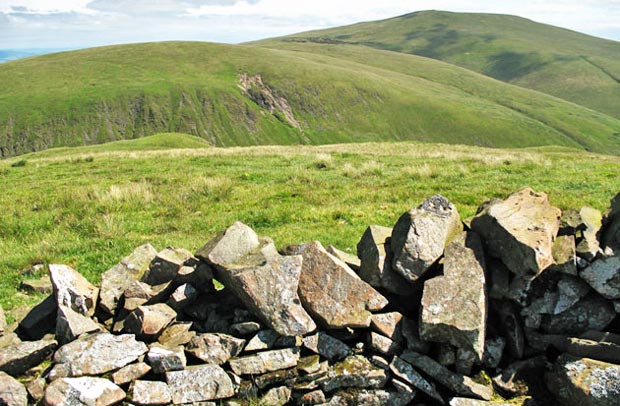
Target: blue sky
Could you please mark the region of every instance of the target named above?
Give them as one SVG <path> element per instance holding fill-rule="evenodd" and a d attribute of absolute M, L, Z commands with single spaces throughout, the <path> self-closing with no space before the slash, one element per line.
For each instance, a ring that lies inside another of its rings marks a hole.
<path fill-rule="evenodd" d="M 416 11 L 430 9 L 469 12 L 483 12 L 512 14 L 610 39 L 620 40 L 620 0 L 551 0 L 491 1 L 437 0 L 427 1 L 407 0 L 314 0 L 310 1 L 282 0 L 162 0 L 156 1 L 134 0 L 0 0 L 0 49 L 41 48 L 73 48 L 122 43 L 168 40 L 195 40 L 234 43 L 314 29 L 343 25 L 361 21 L 381 19 Z"/>

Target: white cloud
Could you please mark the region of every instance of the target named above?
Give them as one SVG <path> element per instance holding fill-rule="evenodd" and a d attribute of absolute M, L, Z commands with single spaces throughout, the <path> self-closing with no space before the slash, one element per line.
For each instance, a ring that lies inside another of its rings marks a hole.
<path fill-rule="evenodd" d="M 86 7 L 91 0 L 56 0 L 52 1 L 44 0 L 0 0 L 0 12 L 6 13 L 10 13 L 16 10 L 24 12 L 28 14 L 41 14 L 64 13 L 73 12 L 90 14 L 91 10 Z"/>

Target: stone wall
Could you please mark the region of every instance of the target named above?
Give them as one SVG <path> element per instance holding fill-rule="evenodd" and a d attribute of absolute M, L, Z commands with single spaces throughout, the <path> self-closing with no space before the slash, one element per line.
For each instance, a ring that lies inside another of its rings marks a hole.
<path fill-rule="evenodd" d="M 563 212 L 549 203 L 546 195 L 526 188 L 502 200 L 485 202 L 471 221 L 464 225 L 455 206 L 439 194 L 403 214 L 393 228 L 371 225 L 360 238 L 356 257 L 315 241 L 278 250 L 271 239 L 259 236 L 245 224 L 235 223 L 194 253 L 170 247 L 159 252 L 146 243 L 103 274 L 100 286 L 94 286 L 73 269 L 64 265 L 49 265 L 49 283 L 24 283 L 25 287 L 51 292 L 49 296 L 9 327 L 0 314 L 0 404 L 97 405 L 128 404 L 277 405 L 462 405 L 511 404 L 620 405 L 620 194 L 614 198 L 606 214 L 588 207 Z"/>

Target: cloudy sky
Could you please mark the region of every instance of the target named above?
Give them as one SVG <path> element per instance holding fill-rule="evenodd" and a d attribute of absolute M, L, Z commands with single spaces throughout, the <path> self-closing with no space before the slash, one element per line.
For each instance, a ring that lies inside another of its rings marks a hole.
<path fill-rule="evenodd" d="M 234 43 L 308 30 L 386 18 L 420 10 L 430 9 L 469 12 L 483 12 L 512 14 L 610 39 L 620 40 L 620 0 L 434 0 L 185 0 L 0 0 L 0 49 L 43 48 L 74 48 L 109 44 L 166 40 L 196 40 Z"/>

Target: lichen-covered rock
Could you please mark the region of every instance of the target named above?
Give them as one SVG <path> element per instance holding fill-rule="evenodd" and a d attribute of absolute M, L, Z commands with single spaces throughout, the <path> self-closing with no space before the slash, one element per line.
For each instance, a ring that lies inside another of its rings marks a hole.
<path fill-rule="evenodd" d="M 78 313 L 87 316 L 91 316 L 94 314 L 99 292 L 99 289 L 86 280 L 83 276 L 73 269 L 65 265 L 49 264 L 49 270 L 50 280 L 52 284 L 55 298 L 58 306 L 65 306 Z"/>
<path fill-rule="evenodd" d="M 387 313 L 373 314 L 371 320 L 371 328 L 375 331 L 395 341 L 400 341 L 403 339 L 402 334 L 402 327 L 403 315 L 398 312 L 391 312 Z"/>
<path fill-rule="evenodd" d="M 591 287 L 604 297 L 608 299 L 620 299 L 620 256 L 616 256 L 614 257 L 602 258 L 595 261 L 587 268 L 582 271 L 580 275 Z"/>
<path fill-rule="evenodd" d="M 158 339 L 158 343 L 168 347 L 173 347 L 186 344 L 190 342 L 196 335 L 196 331 L 190 331 L 192 324 L 191 322 L 179 322 L 171 325 L 165 328 L 163 332 L 159 335 Z"/>
<path fill-rule="evenodd" d="M 581 338 L 567 338 L 565 351 L 572 355 L 580 357 L 594 359 L 611 363 L 620 364 L 620 345 L 614 343 L 601 340 L 592 340 Z"/>
<path fill-rule="evenodd" d="M 208 333 L 195 336 L 186 347 L 188 352 L 197 358 L 209 364 L 222 365 L 231 358 L 240 354 L 244 347 L 245 340 L 224 334 L 216 333 Z"/>
<path fill-rule="evenodd" d="M 106 406 L 116 404 L 125 398 L 125 392 L 107 379 L 91 377 L 82 377 L 78 378 L 64 378 L 56 380 L 47 387 L 45 394 L 45 404 L 51 406 L 64 406 L 68 405 L 75 406 Z"/>
<path fill-rule="evenodd" d="M 442 255 L 445 247 L 452 239 L 460 234 L 463 229 L 458 211 L 454 205 L 441 195 L 435 195 L 425 200 L 418 208 L 412 209 L 401 216 L 394 227 L 390 243 L 393 254 L 392 267 L 410 282 L 414 282 L 424 274 Z"/>
<path fill-rule="evenodd" d="M 135 340 L 135 335 L 114 335 L 107 333 L 98 333 L 90 335 L 83 336 L 74 341 L 59 348 L 54 356 L 55 368 L 61 363 L 67 369 L 68 377 L 77 377 L 87 375 L 100 375 L 123 367 L 135 361 L 149 350 L 145 344 Z"/>
<path fill-rule="evenodd" d="M 396 294 L 405 295 L 411 293 L 412 287 L 403 276 L 392 270 L 390 240 L 392 232 L 391 228 L 374 225 L 370 225 L 365 231 L 357 245 L 357 254 L 361 261 L 359 275 L 361 278 L 375 288 L 383 288 L 389 292 Z"/>
<path fill-rule="evenodd" d="M 464 233 L 446 246 L 444 264 L 444 275 L 429 280 L 425 282 L 422 300 L 422 308 L 420 320 L 420 335 L 423 340 L 449 343 L 460 348 L 473 350 L 481 361 L 484 350 L 486 323 L 487 300 L 486 293 L 484 252 L 479 238 L 474 232 Z"/>
<path fill-rule="evenodd" d="M 298 399 L 298 404 L 301 406 L 312 406 L 321 404 L 326 402 L 325 396 L 322 390 L 318 389 L 304 394 Z"/>
<path fill-rule="evenodd" d="M 182 371 L 174 371 L 166 373 L 166 379 L 171 395 L 173 404 L 181 404 L 221 399 L 233 396 L 235 392 L 231 379 L 222 368 L 216 365 L 208 365 L 195 366 L 189 367 Z"/>
<path fill-rule="evenodd" d="M 291 395 L 291 391 L 288 387 L 284 386 L 280 386 L 269 390 L 260 398 L 260 403 L 263 404 L 273 406 L 282 406 L 286 404 L 290 399 Z"/>
<path fill-rule="evenodd" d="M 54 340 L 42 340 L 38 341 L 26 341 L 0 348 L 0 370 L 7 373 L 12 376 L 17 377 L 21 375 L 28 370 L 40 364 L 53 353 L 56 348 L 58 343 Z"/>
<path fill-rule="evenodd" d="M 317 333 L 303 338 L 303 346 L 331 361 L 343 359 L 351 353 L 351 349 L 345 343 L 322 332 Z"/>
<path fill-rule="evenodd" d="M 72 341 L 81 335 L 87 333 L 92 333 L 103 329 L 89 317 L 73 310 L 69 307 L 62 305 L 58 309 L 57 313 L 56 328 L 56 339 L 61 345 Z"/>
<path fill-rule="evenodd" d="M 552 334 L 580 334 L 588 330 L 596 330 L 601 331 L 617 316 L 612 304 L 604 299 L 593 297 L 587 297 L 569 309 L 557 315 L 549 315 L 544 316 L 541 324 L 541 328 L 544 332 Z"/>
<path fill-rule="evenodd" d="M 130 313 L 124 321 L 123 332 L 129 334 L 134 334 L 139 339 L 151 341 L 156 340 L 163 330 L 176 319 L 177 313 L 167 305 L 163 303 L 158 303 L 153 305 L 147 305 L 139 306 L 137 309 Z"/>
<path fill-rule="evenodd" d="M 553 241 L 559 230 L 561 211 L 550 205 L 546 194 L 534 192 L 531 188 L 526 188 L 509 196 L 506 200 L 492 202 L 482 207 L 471 223 L 472 230 L 480 234 L 489 249 L 491 255 L 498 258 L 513 272 L 517 274 L 537 274 L 554 262 L 552 253 Z"/>
<path fill-rule="evenodd" d="M 226 268 L 238 262 L 244 257 L 250 253 L 258 249 L 260 245 L 260 241 L 258 236 L 251 228 L 240 222 L 235 222 L 234 224 L 212 239 L 208 242 L 196 253 L 196 257 L 205 261 L 213 265 L 218 268 Z"/>
<path fill-rule="evenodd" d="M 146 381 L 138 380 L 133 383 L 130 390 L 132 402 L 139 405 L 166 405 L 170 403 L 172 399 L 168 386 L 165 382 L 151 381 Z"/>
<path fill-rule="evenodd" d="M 7 406 L 26 406 L 28 403 L 28 395 L 24 386 L 18 381 L 6 373 L 0 371 L 0 405 Z"/>
<path fill-rule="evenodd" d="M 230 359 L 229 364 L 233 372 L 238 375 L 257 375 L 278 370 L 290 368 L 296 366 L 299 359 L 299 348 L 289 348 L 287 349 L 267 351 L 247 356 Z"/>
<path fill-rule="evenodd" d="M 444 403 L 443 399 L 436 389 L 434 385 L 428 381 L 414 369 L 412 365 L 404 361 L 398 357 L 394 357 L 390 366 L 391 372 L 396 376 L 417 389 L 427 394 L 427 395 L 443 404 Z"/>
<path fill-rule="evenodd" d="M 123 293 L 132 282 L 140 280 L 157 254 L 157 251 L 148 243 L 137 248 L 128 256 L 124 258 L 116 265 L 102 274 L 99 298 L 100 298 L 99 305 L 105 312 L 111 315 L 115 314 L 118 302 Z"/>
<path fill-rule="evenodd" d="M 179 271 L 187 261 L 189 261 L 193 257 L 190 251 L 180 248 L 169 247 L 156 254 L 156 256 L 151 262 L 148 269 L 143 276 L 141 280 L 150 285 L 157 285 L 172 281 L 176 278 Z"/>
<path fill-rule="evenodd" d="M 580 209 L 579 213 L 581 221 L 580 230 L 576 233 L 579 240 L 576 249 L 577 253 L 582 257 L 590 261 L 596 257 L 600 250 L 599 236 L 602 225 L 602 213 L 596 209 L 586 206 L 585 206 Z"/>
<path fill-rule="evenodd" d="M 345 388 L 383 388 L 387 382 L 388 377 L 386 371 L 373 365 L 367 358 L 357 355 L 353 355 L 336 364 L 329 370 L 327 379 L 322 384 L 322 389 L 327 392 L 332 392 L 338 389 Z"/>
<path fill-rule="evenodd" d="M 549 388 L 556 396 L 561 403 L 568 406 L 616 406 L 620 404 L 620 365 L 611 364 L 600 361 L 575 357 L 564 353 L 555 361 L 553 374 L 549 378 Z"/>
<path fill-rule="evenodd" d="M 379 311 L 388 304 L 388 300 L 356 275 L 345 263 L 328 253 L 318 241 L 308 243 L 287 248 L 287 254 L 301 255 L 303 259 L 303 264 L 299 282 L 299 296 L 305 308 L 322 326 L 330 328 L 359 327 L 369 327 L 371 320 L 371 311 Z"/>
<path fill-rule="evenodd" d="M 395 391 L 391 391 L 380 389 L 375 390 L 357 389 L 347 389 L 336 392 L 328 402 L 323 404 L 322 406 L 355 406 L 359 405 L 370 406 L 403 406 L 407 405 L 413 400 L 413 396 L 409 394 L 405 394 Z"/>
<path fill-rule="evenodd" d="M 357 272 L 360 270 L 361 262 L 360 258 L 356 255 L 345 252 L 337 248 L 332 245 L 327 246 L 327 251 L 332 255 L 344 262 L 352 269 Z"/>
<path fill-rule="evenodd" d="M 124 385 L 137 380 L 141 378 L 147 374 L 151 371 L 151 367 L 147 364 L 143 362 L 139 362 L 137 363 L 128 365 L 122 368 L 115 372 L 111 375 L 113 382 L 118 385 Z"/>
<path fill-rule="evenodd" d="M 166 348 L 157 344 L 153 344 L 147 354 L 147 359 L 153 371 L 157 374 L 162 374 L 171 371 L 183 370 L 186 366 L 187 363 L 184 350 L 181 346 L 173 348 Z"/>
<path fill-rule="evenodd" d="M 578 275 L 577 264 L 575 236 L 571 235 L 561 235 L 556 237 L 552 249 L 552 255 L 555 263 L 550 268 L 554 271 L 561 272 L 570 275 Z"/>

